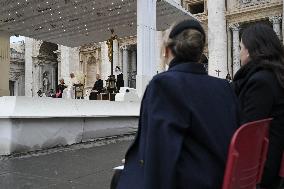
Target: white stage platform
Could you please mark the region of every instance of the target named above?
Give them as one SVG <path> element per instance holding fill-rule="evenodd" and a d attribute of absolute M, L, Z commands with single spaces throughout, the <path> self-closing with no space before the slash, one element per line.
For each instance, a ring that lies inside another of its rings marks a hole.
<path fill-rule="evenodd" d="M 138 121 L 140 106 L 140 102 L 121 102 L 99 101 L 75 100 L 70 100 L 46 98 L 12 97 L 0 97 L 0 155 L 8 155 L 12 153 L 24 152 L 38 150 L 63 145 L 67 145 L 94 140 L 94 139 L 104 137 L 123 134 L 129 132 L 137 131 Z"/>

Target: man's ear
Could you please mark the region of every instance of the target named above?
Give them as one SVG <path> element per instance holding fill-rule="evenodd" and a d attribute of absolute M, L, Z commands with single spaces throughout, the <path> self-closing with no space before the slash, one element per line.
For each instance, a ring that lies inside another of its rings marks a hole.
<path fill-rule="evenodd" d="M 171 48 L 167 47 L 165 49 L 165 58 L 169 58 L 170 53 L 170 49 Z"/>

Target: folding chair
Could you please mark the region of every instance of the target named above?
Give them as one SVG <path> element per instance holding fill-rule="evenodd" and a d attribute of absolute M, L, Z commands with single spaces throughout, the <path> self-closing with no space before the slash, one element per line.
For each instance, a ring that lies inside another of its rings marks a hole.
<path fill-rule="evenodd" d="M 238 129 L 233 136 L 231 142 L 229 149 L 227 163 L 223 183 L 222 189 L 255 189 L 257 184 L 259 184 L 262 176 L 264 164 L 266 159 L 267 152 L 269 140 L 268 138 L 269 134 L 269 126 L 272 119 L 266 119 L 245 124 Z"/>
<path fill-rule="evenodd" d="M 280 188 L 283 189 L 284 189 L 284 151 L 282 155 L 281 167 L 280 168 L 279 175 L 281 179 Z"/>

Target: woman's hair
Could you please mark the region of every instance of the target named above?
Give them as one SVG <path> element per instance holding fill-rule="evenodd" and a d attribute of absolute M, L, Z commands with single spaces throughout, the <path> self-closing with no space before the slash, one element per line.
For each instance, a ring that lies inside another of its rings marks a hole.
<path fill-rule="evenodd" d="M 276 76 L 281 86 L 284 88 L 284 51 L 283 46 L 281 42 L 276 34 L 270 26 L 263 24 L 258 23 L 249 27 L 245 29 L 242 35 L 242 42 L 248 50 L 252 62 L 257 63 L 261 67 L 271 70 Z"/>
<path fill-rule="evenodd" d="M 188 28 L 190 29 L 185 29 L 176 35 L 171 38 L 172 37 L 167 37 L 165 44 L 166 47 L 170 48 L 172 52 L 175 57 L 176 58 L 181 61 L 189 61 L 198 62 L 200 59 L 204 49 L 205 43 L 205 35 L 195 28 Z M 173 27 L 172 26 L 171 32 L 175 29 L 178 24 Z"/>

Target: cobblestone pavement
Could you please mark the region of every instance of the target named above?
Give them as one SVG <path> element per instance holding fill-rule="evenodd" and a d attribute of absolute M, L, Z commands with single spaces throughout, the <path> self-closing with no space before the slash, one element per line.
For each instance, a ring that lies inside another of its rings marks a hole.
<path fill-rule="evenodd" d="M 113 172 L 112 168 L 121 164 L 121 160 L 130 144 L 133 139 L 133 136 L 119 139 L 104 140 L 86 144 L 81 144 L 66 148 L 56 149 L 36 153 L 10 157 L 3 157 L 0 161 L 0 189 L 108 189 Z"/>

